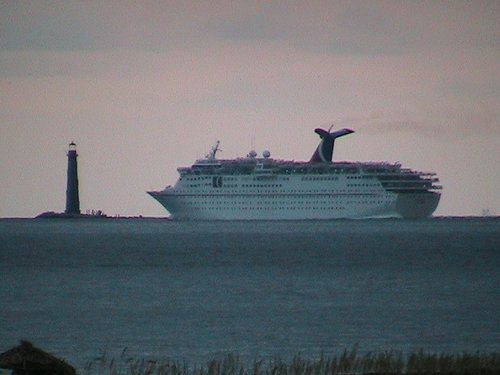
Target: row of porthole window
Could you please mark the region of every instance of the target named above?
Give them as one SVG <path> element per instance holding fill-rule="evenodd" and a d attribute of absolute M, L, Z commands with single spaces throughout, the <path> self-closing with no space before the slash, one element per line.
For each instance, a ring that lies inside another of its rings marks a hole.
<path fill-rule="evenodd" d="M 363 176 L 347 176 L 347 179 L 372 179 L 376 178 L 373 176 L 369 176 L 365 175 Z"/>
<path fill-rule="evenodd" d="M 183 180 L 193 181 L 208 180 L 213 180 L 211 179 L 215 176 L 202 176 L 200 177 L 181 177 L 178 179 Z M 234 181 L 238 180 L 238 177 L 220 176 L 223 177 L 224 181 Z"/>
<path fill-rule="evenodd" d="M 210 179 L 211 181 L 212 177 L 208 176 L 204 176 L 202 177 L 187 177 L 181 178 L 179 179 L 183 179 L 191 181 L 205 180 Z"/>
<path fill-rule="evenodd" d="M 341 202 L 323 202 L 319 201 L 309 202 L 305 202 L 295 201 L 288 204 L 280 204 L 272 202 L 271 204 L 266 202 L 256 202 L 250 206 L 247 202 L 218 202 L 207 202 L 204 206 L 215 208 L 220 208 L 220 206 L 225 206 L 229 209 L 230 208 L 237 208 L 234 206 L 244 206 L 238 208 L 242 208 L 249 207 L 249 208 L 260 207 L 277 208 L 282 209 L 288 207 L 299 207 L 303 209 L 322 209 L 325 207 L 332 207 L 331 205 L 332 203 L 337 204 Z M 360 203 L 365 204 L 382 204 L 384 201 L 371 201 L 365 200 L 354 202 L 350 201 L 346 203 L 349 204 Z M 188 206 L 195 207 L 199 207 L 199 203 L 191 202 L 186 205 Z M 291 203 L 294 206 L 290 206 Z"/>
<path fill-rule="evenodd" d="M 242 184 L 241 187 L 250 188 L 267 188 L 282 187 L 282 184 L 271 184 L 267 185 L 257 184 Z"/>
<path fill-rule="evenodd" d="M 298 209 L 303 210 L 308 210 L 315 209 L 313 210 L 338 209 L 345 206 L 321 205 L 309 205 L 305 206 L 299 205 L 274 206 L 264 205 L 259 205 L 247 206 L 239 207 L 239 205 L 226 206 L 212 205 L 208 205 L 204 207 L 206 208 L 220 210 L 254 210 L 258 209 L 275 210 L 294 210 Z M 366 201 L 360 203 L 367 204 L 381 204 L 384 203 L 380 201 L 376 202 L 370 202 Z M 201 210 L 202 206 L 196 205 L 189 205 L 189 207 Z M 354 202 L 347 202 L 348 206 Z"/>
<path fill-rule="evenodd" d="M 272 208 L 270 207 L 262 207 L 259 206 L 255 207 L 244 207 L 240 208 L 234 207 L 210 207 L 210 209 L 218 211 L 233 211 L 237 210 L 239 211 L 246 210 L 259 211 L 266 210 L 264 211 L 275 210 L 281 210 L 279 211 L 288 210 L 304 210 L 306 211 L 311 209 L 318 210 L 342 210 L 346 208 L 343 206 L 333 206 L 311 207 L 300 207 L 292 206 Z"/>
<path fill-rule="evenodd" d="M 278 190 L 274 190 L 270 189 L 266 190 L 259 189 L 251 192 L 257 194 L 263 193 L 267 194 L 271 193 L 278 194 L 316 194 L 321 193 L 338 194 L 342 194 L 350 192 L 350 191 L 346 189 L 334 190 L 325 189 L 309 190 L 284 190 L 286 189 Z M 233 194 L 248 194 L 250 191 L 246 190 L 223 190 L 226 195 L 228 193 Z M 177 189 L 177 192 L 182 193 L 192 193 L 192 190 L 184 189 Z M 218 190 L 222 189 L 226 187 L 229 188 L 233 186 L 229 186 L 223 185 L 222 187 L 217 189 Z M 207 194 L 213 194 L 213 190 L 209 190 L 211 191 L 207 191 Z"/>
<path fill-rule="evenodd" d="M 350 187 L 376 187 L 380 185 L 376 184 L 352 184 L 348 183 L 347 186 Z"/>
<path fill-rule="evenodd" d="M 339 190 L 334 190 L 323 189 L 319 190 L 305 190 L 300 193 L 344 193 L 348 191 L 343 189 Z M 280 185 L 270 185 L 266 186 L 260 185 L 242 185 L 242 187 L 247 188 L 265 187 L 269 188 L 282 187 L 281 183 Z M 378 185 L 369 185 L 359 184 L 361 185 L 353 184 L 347 184 L 347 187 L 370 187 L 374 188 Z M 231 190 L 226 192 L 235 194 L 242 193 L 247 193 L 247 190 Z M 223 184 L 222 188 L 236 188 L 239 187 L 235 184 Z M 292 193 L 297 192 L 294 190 L 290 191 L 284 190 L 275 191 L 273 192 L 280 193 Z M 203 186 L 196 184 L 186 185 L 186 187 L 191 188 L 199 188 Z M 268 190 L 257 190 L 256 193 L 268 193 Z M 182 189 L 178 192 L 189 192 L 189 190 L 184 190 Z M 362 192 L 361 190 L 355 190 L 356 194 Z M 205 184 L 205 186 L 211 186 L 211 184 Z"/>
<path fill-rule="evenodd" d="M 292 201 L 289 199 L 284 199 L 278 195 L 269 195 L 256 200 L 252 199 L 253 200 L 246 199 L 244 194 L 239 200 L 227 200 L 225 195 L 217 196 L 219 195 L 210 196 L 210 200 L 207 200 L 207 196 L 194 196 L 190 197 L 190 201 L 199 203 L 201 202 L 221 204 L 227 204 L 230 202 L 238 202 L 238 204 L 250 204 L 252 205 L 257 203 L 266 204 L 302 204 L 311 203 L 311 201 L 306 199 L 296 199 Z M 313 201 L 313 203 L 320 204 L 327 204 L 332 202 L 328 195 L 321 199 L 317 199 Z M 367 201 L 365 196 L 361 196 L 357 198 L 356 202 L 361 202 L 363 203 Z M 373 200 L 370 202 L 378 202 Z M 379 204 L 382 201 L 378 200 Z M 190 203 L 188 201 L 184 203 Z M 351 199 L 353 197 L 348 197 Z"/>
<path fill-rule="evenodd" d="M 334 181 L 338 180 L 338 177 L 336 176 L 327 176 L 311 177 L 307 176 L 309 177 L 302 177 L 301 180 L 304 181 L 326 181 L 324 180 Z"/>

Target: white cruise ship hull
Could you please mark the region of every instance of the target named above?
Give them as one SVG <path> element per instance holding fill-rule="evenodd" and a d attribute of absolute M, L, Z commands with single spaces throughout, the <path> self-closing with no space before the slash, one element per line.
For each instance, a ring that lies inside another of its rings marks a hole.
<path fill-rule="evenodd" d="M 181 220 L 324 220 L 348 218 L 352 219 L 373 218 L 423 218 L 431 216 L 438 204 L 441 194 L 432 192 L 413 194 L 409 193 L 357 194 L 230 194 L 208 194 L 204 195 L 192 194 L 177 194 L 170 191 L 148 193 L 153 197 L 170 213 L 172 219 Z"/>

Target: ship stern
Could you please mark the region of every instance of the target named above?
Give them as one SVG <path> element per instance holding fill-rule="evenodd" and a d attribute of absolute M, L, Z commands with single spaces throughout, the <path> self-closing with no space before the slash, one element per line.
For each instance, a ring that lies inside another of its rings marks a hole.
<path fill-rule="evenodd" d="M 397 214 L 403 218 L 426 218 L 431 216 L 438 206 L 441 194 L 438 192 L 426 192 L 424 193 L 400 193 L 396 201 L 396 208 Z"/>

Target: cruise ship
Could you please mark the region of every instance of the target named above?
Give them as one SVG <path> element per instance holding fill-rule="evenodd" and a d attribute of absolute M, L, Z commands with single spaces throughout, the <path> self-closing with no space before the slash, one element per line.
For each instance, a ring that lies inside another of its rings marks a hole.
<path fill-rule="evenodd" d="M 260 157 L 254 150 L 245 157 L 230 159 L 218 159 L 217 154 L 220 150 L 218 141 L 205 158 L 195 161 L 191 166 L 178 168 L 179 177 L 174 186 L 167 186 L 164 190 L 147 192 L 169 212 L 172 219 L 179 220 L 318 220 L 348 218 L 425 218 L 431 216 L 439 203 L 441 187 L 435 173 L 417 171 L 402 167 L 400 163 L 377 162 L 358 162 L 332 161 L 335 139 L 355 132 L 346 128 L 334 131 L 317 128 L 315 132 L 320 138 L 320 142 L 310 160 L 302 162 L 273 159 L 269 151 L 264 151 Z"/>

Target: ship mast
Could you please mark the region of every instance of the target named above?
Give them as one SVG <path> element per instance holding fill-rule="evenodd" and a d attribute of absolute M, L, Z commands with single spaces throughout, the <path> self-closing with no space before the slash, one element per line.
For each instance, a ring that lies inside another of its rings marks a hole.
<path fill-rule="evenodd" d="M 209 154 L 206 155 L 206 158 L 210 160 L 215 160 L 216 158 L 216 154 L 219 150 L 220 152 L 222 151 L 219 147 L 220 141 L 218 140 L 217 139 L 216 143 L 211 149 L 209 153 Z"/>

